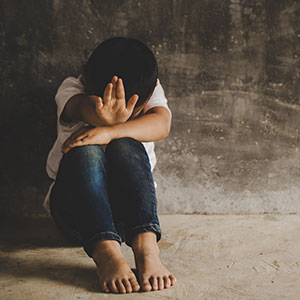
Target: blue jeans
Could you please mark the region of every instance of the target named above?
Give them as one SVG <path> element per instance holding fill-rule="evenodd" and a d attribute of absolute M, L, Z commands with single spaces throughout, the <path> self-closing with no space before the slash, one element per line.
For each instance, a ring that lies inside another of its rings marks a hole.
<path fill-rule="evenodd" d="M 57 227 L 67 239 L 82 246 L 89 257 L 92 257 L 94 246 L 100 240 L 115 240 L 120 243 L 125 242 L 128 246 L 132 246 L 132 240 L 135 235 L 144 232 L 153 231 L 157 237 L 157 243 L 161 238 L 161 231 L 157 213 L 157 201 L 149 158 L 142 143 L 132 138 L 123 138 L 111 141 L 103 152 L 101 145 L 89 145 L 72 148 L 68 153 L 64 154 L 60 164 L 55 183 L 51 192 L 49 205 L 51 215 Z"/>

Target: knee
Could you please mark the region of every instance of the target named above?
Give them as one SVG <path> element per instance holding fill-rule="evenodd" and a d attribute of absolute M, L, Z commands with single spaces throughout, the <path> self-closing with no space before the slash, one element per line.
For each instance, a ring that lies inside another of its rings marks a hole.
<path fill-rule="evenodd" d="M 103 152 L 101 146 L 99 145 L 83 145 L 85 146 L 80 146 L 72 148 L 66 155 L 86 156 L 90 156 L 92 157 L 97 156 Z"/>
<path fill-rule="evenodd" d="M 104 151 L 103 151 L 101 146 L 99 145 L 87 145 L 83 146 L 80 146 L 72 148 L 67 154 L 63 155 L 69 160 L 75 161 L 79 163 L 83 162 L 85 164 L 90 163 L 88 162 L 94 163 L 98 161 L 101 162 L 105 159 Z"/>
<path fill-rule="evenodd" d="M 142 143 L 138 141 L 135 139 L 127 137 L 123 137 L 125 138 L 116 139 L 110 142 L 107 146 L 106 151 L 107 155 L 116 155 L 119 157 L 128 157 L 132 155 L 137 155 L 137 153 L 145 153 L 145 149 Z"/>

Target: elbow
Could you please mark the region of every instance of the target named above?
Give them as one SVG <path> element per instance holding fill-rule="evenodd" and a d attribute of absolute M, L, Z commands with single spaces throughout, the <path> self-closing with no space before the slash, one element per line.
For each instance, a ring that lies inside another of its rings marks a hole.
<path fill-rule="evenodd" d="M 164 138 L 165 138 L 170 134 L 171 128 L 172 119 L 171 114 L 172 113 L 168 112 L 168 115 L 165 122 L 165 134 Z"/>
<path fill-rule="evenodd" d="M 171 128 L 171 115 L 169 111 L 164 107 L 156 107 L 150 110 L 149 110 L 148 114 L 152 114 L 154 118 L 152 122 L 154 126 L 155 125 L 156 136 L 155 140 L 161 140 L 165 138 L 169 135 Z"/>
<path fill-rule="evenodd" d="M 171 123 L 169 123 L 166 130 L 166 134 L 165 137 L 166 137 L 170 134 L 171 128 Z"/>
<path fill-rule="evenodd" d="M 165 123 L 161 132 L 161 139 L 163 139 L 167 137 L 168 137 L 169 133 L 170 135 L 171 127 L 171 122 L 169 121 Z"/>

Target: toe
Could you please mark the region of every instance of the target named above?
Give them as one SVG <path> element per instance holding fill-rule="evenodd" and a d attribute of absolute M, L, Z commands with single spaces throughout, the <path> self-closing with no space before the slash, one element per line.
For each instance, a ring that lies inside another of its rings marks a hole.
<path fill-rule="evenodd" d="M 120 279 L 116 281 L 116 284 L 118 288 L 120 294 L 121 293 L 126 293 L 126 288 L 125 288 L 121 279 Z"/>
<path fill-rule="evenodd" d="M 159 291 L 160 290 L 164 289 L 164 281 L 162 277 L 157 277 L 158 287 Z"/>
<path fill-rule="evenodd" d="M 137 280 L 135 279 L 137 278 L 129 278 L 130 283 L 132 287 L 132 291 L 135 292 L 139 291 L 140 290 L 140 286 Z"/>
<path fill-rule="evenodd" d="M 116 285 L 115 281 L 113 281 L 109 283 L 110 290 L 114 293 L 119 293 L 119 291 Z"/>
<path fill-rule="evenodd" d="M 111 292 L 110 291 L 110 289 L 108 287 L 106 282 L 104 281 L 102 285 L 102 290 L 107 293 Z"/>
<path fill-rule="evenodd" d="M 171 285 L 173 286 L 176 282 L 177 281 L 175 277 L 173 275 L 169 275 L 169 277 L 171 281 Z"/>
<path fill-rule="evenodd" d="M 168 276 L 163 276 L 164 284 L 164 288 L 168 288 L 170 285 L 170 280 Z"/>
<path fill-rule="evenodd" d="M 148 291 L 152 290 L 152 287 L 148 279 L 144 279 L 141 284 L 142 286 L 142 290 L 147 292 Z"/>
<path fill-rule="evenodd" d="M 132 292 L 132 288 L 131 284 L 128 279 L 124 279 L 122 280 L 124 287 L 125 285 L 126 293 L 131 293 Z"/>
<path fill-rule="evenodd" d="M 157 278 L 152 276 L 150 279 L 151 284 L 152 286 L 152 290 L 156 291 L 158 288 Z"/>

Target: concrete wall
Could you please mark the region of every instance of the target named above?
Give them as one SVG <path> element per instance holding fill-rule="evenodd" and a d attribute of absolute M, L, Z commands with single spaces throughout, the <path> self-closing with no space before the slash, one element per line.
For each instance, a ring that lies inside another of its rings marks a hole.
<path fill-rule="evenodd" d="M 0 203 L 1 216 L 43 214 L 42 202 L 49 183 L 45 171 L 45 163 L 48 152 L 56 136 L 56 109 L 54 98 L 57 87 L 66 76 L 79 74 L 80 68 L 95 45 L 106 38 L 117 35 L 135 37 L 147 43 L 158 57 L 160 70 L 160 79 L 165 90 L 173 116 L 172 132 L 166 140 L 157 143 L 158 164 L 155 173 L 155 178 L 158 183 L 159 213 L 261 213 L 265 212 L 300 213 L 299 125 L 300 121 L 299 81 L 300 35 L 300 0 L 150 0 L 146 1 L 128 0 L 97 1 L 89 0 L 0 0 L 0 74 L 1 94 L 0 125 L 0 182 L 1 186 Z"/>

